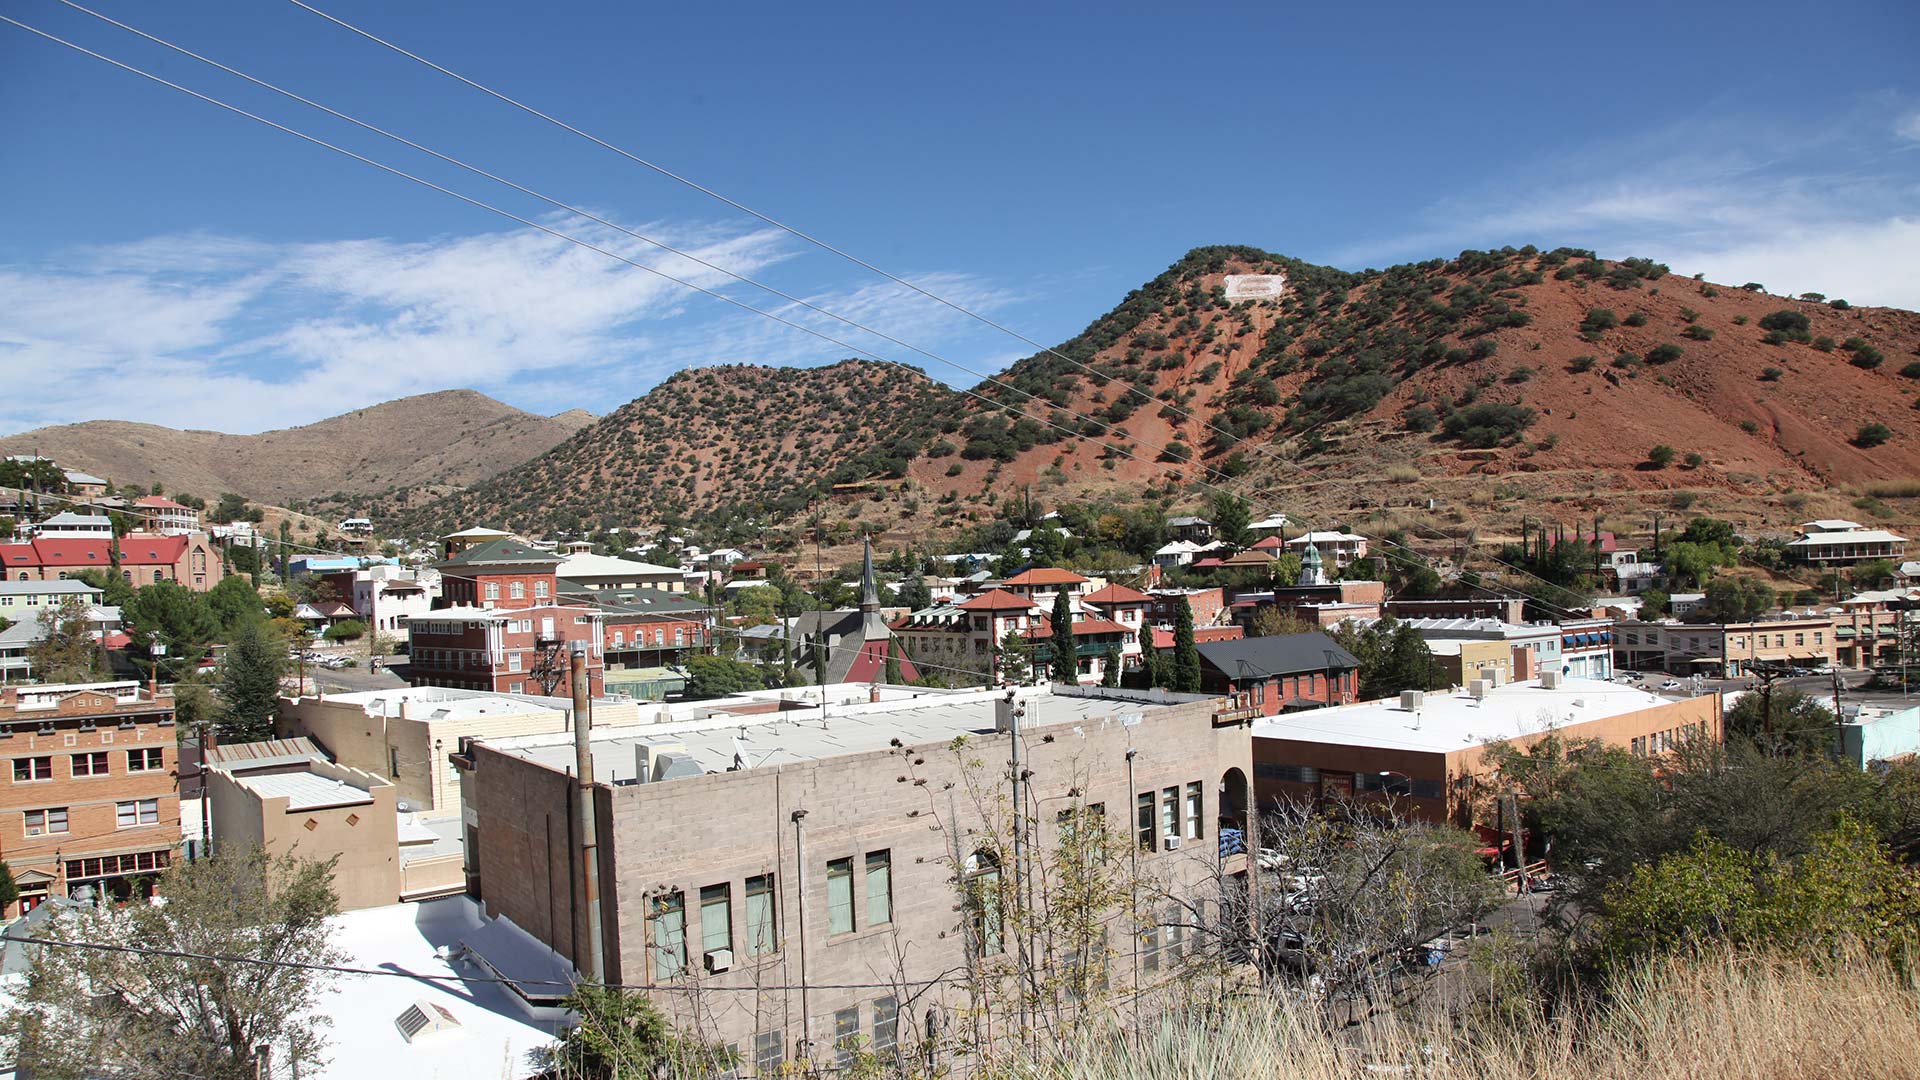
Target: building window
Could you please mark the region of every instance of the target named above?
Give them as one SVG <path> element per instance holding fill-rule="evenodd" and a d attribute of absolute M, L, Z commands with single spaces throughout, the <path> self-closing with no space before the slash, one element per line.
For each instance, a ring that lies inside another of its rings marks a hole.
<path fill-rule="evenodd" d="M 898 1002 L 892 995 L 874 999 L 874 1022 L 873 1049 L 879 1053 L 891 1053 L 897 1044 Z"/>
<path fill-rule="evenodd" d="M 615 630 L 613 634 L 612 639 L 613 646 L 617 649 L 623 647 L 624 643 L 624 636 L 623 632 Z"/>
<path fill-rule="evenodd" d="M 1175 840 L 1180 836 L 1178 819 L 1180 792 L 1178 787 L 1168 787 L 1162 790 L 1161 815 L 1161 837 L 1170 840 Z"/>
<path fill-rule="evenodd" d="M 50 756 L 16 758 L 13 762 L 13 777 L 15 782 L 37 781 L 51 779 L 52 768 Z"/>
<path fill-rule="evenodd" d="M 525 595 L 525 583 L 520 581 L 516 581 L 511 584 L 510 591 L 510 595 L 512 599 L 524 599 Z"/>
<path fill-rule="evenodd" d="M 849 858 L 830 861 L 827 866 L 827 896 L 830 934 L 850 934 L 855 928 L 853 904 L 853 860 Z"/>
<path fill-rule="evenodd" d="M 498 583 L 489 582 L 485 584 L 485 599 L 490 600 L 495 600 L 499 599 L 499 587 Z"/>
<path fill-rule="evenodd" d="M 117 828 L 125 828 L 158 823 L 158 799 L 141 799 L 143 800 L 124 801 L 116 803 L 117 819 Z"/>
<path fill-rule="evenodd" d="M 654 967 L 654 978 L 661 979 L 676 977 L 686 969 L 686 956 L 684 896 L 677 890 L 655 896 L 651 901 L 648 918 L 648 940 Z"/>
<path fill-rule="evenodd" d="M 700 893 L 700 917 L 703 953 L 709 953 L 719 950 L 732 950 L 731 903 L 730 884 L 722 884 L 704 886 Z"/>
<path fill-rule="evenodd" d="M 522 670 L 523 661 L 521 653 L 516 651 L 508 654 L 508 670 L 512 672 L 517 672 Z"/>
<path fill-rule="evenodd" d="M 777 1074 L 785 1060 L 784 1047 L 784 1032 L 780 1028 L 772 1031 L 759 1033 L 754 1036 L 754 1061 L 756 1073 L 761 1076 L 773 1076 Z"/>
<path fill-rule="evenodd" d="M 71 756 L 71 775 L 75 777 L 98 776 L 109 775 L 108 753 L 104 751 L 75 754 Z"/>
<path fill-rule="evenodd" d="M 68 808 L 56 808 L 29 810 L 24 812 L 24 823 L 26 834 L 30 836 L 45 834 L 63 834 L 68 832 Z"/>
<path fill-rule="evenodd" d="M 834 1012 L 834 1043 L 838 1067 L 844 1071 L 852 1067 L 859 1047 L 860 1023 L 860 1008 L 856 1005 L 849 1008 L 838 1010 Z"/>
<path fill-rule="evenodd" d="M 673 639 L 676 647 L 685 645 L 685 628 L 676 626 L 674 630 Z"/>
<path fill-rule="evenodd" d="M 866 923 L 870 927 L 883 925 L 891 922 L 892 899 L 891 894 L 891 866 L 890 849 L 867 853 L 865 859 Z"/>
<path fill-rule="evenodd" d="M 1137 845 L 1143 849 L 1151 850 L 1156 847 L 1156 835 L 1154 825 L 1154 796 L 1152 791 L 1138 793 L 1136 800 L 1136 813 Z"/>
<path fill-rule="evenodd" d="M 534 587 L 534 594 L 536 599 L 546 599 L 549 595 L 549 587 L 546 581 L 536 581 Z"/>
<path fill-rule="evenodd" d="M 1003 919 L 1000 890 L 1001 882 L 1000 864 L 992 852 L 976 851 L 965 863 L 965 879 L 975 953 L 982 957 L 997 955 L 1003 951 Z"/>
<path fill-rule="evenodd" d="M 1192 782 L 1186 785 L 1186 806 L 1185 835 L 1187 839 L 1196 840 L 1203 837 L 1203 785 L 1199 782 Z"/>
<path fill-rule="evenodd" d="M 775 876 L 770 874 L 746 878 L 745 885 L 745 927 L 749 955 L 757 956 L 774 952 L 777 947 L 777 927 L 775 903 Z"/>
<path fill-rule="evenodd" d="M 161 747 L 127 750 L 128 763 L 127 767 L 129 772 L 145 772 L 158 771 L 164 768 L 164 754 Z"/>

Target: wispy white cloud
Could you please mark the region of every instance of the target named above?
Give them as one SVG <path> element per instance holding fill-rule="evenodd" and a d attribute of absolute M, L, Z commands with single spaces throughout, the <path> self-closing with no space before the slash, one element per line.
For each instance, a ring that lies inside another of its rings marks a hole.
<path fill-rule="evenodd" d="M 1377 238 L 1335 254 L 1341 264 L 1379 263 L 1471 247 L 1529 243 L 1586 246 L 1612 257 L 1640 256 L 1658 259 L 1684 272 L 1846 296 L 1855 302 L 1920 307 L 1920 247 L 1912 243 L 1914 222 L 1920 220 L 1920 162 L 1896 140 L 1920 138 L 1920 113 L 1901 116 L 1889 127 L 1890 105 L 1873 101 L 1812 128 L 1727 111 L 1694 116 L 1633 138 L 1596 142 L 1556 157 L 1506 171 L 1492 182 L 1441 197 L 1419 216 L 1425 225 L 1394 237 Z"/>
<path fill-rule="evenodd" d="M 0 432 L 103 416 L 242 432 L 293 425 L 398 396 L 464 385 L 530 408 L 610 410 L 682 367 L 729 362 L 809 364 L 838 360 L 855 351 L 819 340 L 550 235 L 525 229 L 416 241 L 361 239 L 285 245 L 201 232 L 71 252 L 59 266 L 0 268 L 0 366 L 33 374 L 37 392 L 0 402 Z M 556 220 L 555 226 L 641 264 L 737 299 L 881 356 L 927 367 L 934 376 L 969 383 L 964 373 L 939 371 L 924 357 L 604 227 Z M 832 287 L 805 295 L 809 302 L 935 351 L 967 318 L 892 284 Z M 651 223 L 637 230 L 736 273 L 762 278 L 797 257 L 794 247 L 776 229 L 732 230 L 706 224 Z M 998 308 L 1012 295 L 966 275 L 933 273 L 923 283 L 974 310 Z"/>

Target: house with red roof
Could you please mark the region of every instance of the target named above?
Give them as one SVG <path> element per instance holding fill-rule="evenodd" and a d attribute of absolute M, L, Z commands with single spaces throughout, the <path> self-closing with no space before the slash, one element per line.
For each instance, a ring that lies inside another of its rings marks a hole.
<path fill-rule="evenodd" d="M 1140 657 L 1146 610 L 1152 597 L 1114 584 L 1089 592 L 1089 579 L 1056 568 L 1038 568 L 1007 579 L 999 587 L 958 602 L 944 602 L 910 613 L 891 624 L 892 631 L 907 643 L 911 655 L 927 663 L 977 672 L 981 683 L 1002 685 L 998 647 L 1008 633 L 1016 633 L 1035 645 L 1035 665 L 1049 661 L 1054 630 L 1050 614 L 1055 597 L 1064 591 L 1069 596 L 1081 683 L 1098 682 L 1104 677 L 1112 650 L 1119 649 L 1124 665 Z"/>
<path fill-rule="evenodd" d="M 224 574 L 220 560 L 205 534 L 162 535 L 147 533 L 132 533 L 118 540 L 38 537 L 28 542 L 0 545 L 0 565 L 8 581 L 46 581 L 78 578 L 82 571 L 92 569 L 119 573 L 124 581 L 137 587 L 170 580 L 202 593 L 216 586 Z"/>

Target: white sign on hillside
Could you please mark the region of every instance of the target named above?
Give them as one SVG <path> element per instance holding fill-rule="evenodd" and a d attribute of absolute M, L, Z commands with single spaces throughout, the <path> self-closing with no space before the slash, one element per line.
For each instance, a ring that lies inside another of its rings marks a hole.
<path fill-rule="evenodd" d="M 1231 302 L 1245 300 L 1276 300 L 1284 295 L 1287 281 L 1285 274 L 1227 275 L 1224 281 L 1226 299 Z"/>

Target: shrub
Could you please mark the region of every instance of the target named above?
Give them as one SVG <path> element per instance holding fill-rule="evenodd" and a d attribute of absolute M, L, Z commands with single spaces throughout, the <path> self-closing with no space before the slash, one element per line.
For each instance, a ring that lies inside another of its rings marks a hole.
<path fill-rule="evenodd" d="M 1192 449 L 1182 441 L 1177 439 L 1167 444 L 1160 456 L 1161 460 L 1177 463 L 1184 463 L 1192 458 Z"/>
<path fill-rule="evenodd" d="M 1642 312 L 1634 312 L 1625 317 L 1624 325 L 1631 327 L 1641 327 L 1646 325 L 1648 321 L 1648 317 Z"/>
<path fill-rule="evenodd" d="M 1574 373 L 1583 373 L 1592 369 L 1597 364 L 1597 358 L 1590 355 L 1583 355 L 1573 358 L 1569 363 L 1569 370 Z"/>
<path fill-rule="evenodd" d="M 1475 360 L 1485 359 L 1495 354 L 1498 348 L 1498 344 L 1495 340 L 1485 337 L 1475 338 L 1470 350 L 1470 357 Z"/>
<path fill-rule="evenodd" d="M 1747 282 L 1740 286 L 1742 290 L 1754 293 L 1761 293 L 1766 291 L 1763 284 L 1756 282 Z"/>
<path fill-rule="evenodd" d="M 1892 437 L 1893 433 L 1889 427 L 1882 423 L 1874 422 L 1862 426 L 1857 432 L 1854 440 L 1855 444 L 1863 448 L 1869 448 L 1876 447 L 1885 443 Z"/>
<path fill-rule="evenodd" d="M 1828 352 L 1832 351 L 1835 347 L 1835 342 L 1830 336 L 1822 335 L 1813 339 L 1812 346 L 1819 351 Z"/>
<path fill-rule="evenodd" d="M 949 477 L 953 477 L 961 475 L 964 470 L 963 465 L 959 462 L 952 462 L 946 470 L 945 475 Z"/>
<path fill-rule="evenodd" d="M 1415 405 L 1403 414 L 1403 424 L 1406 430 L 1421 433 L 1432 432 L 1438 425 L 1438 413 L 1433 407 L 1425 405 Z"/>
<path fill-rule="evenodd" d="M 1783 309 L 1775 311 L 1761 318 L 1759 324 L 1763 329 L 1781 331 L 1799 331 L 1804 332 L 1810 329 L 1810 322 L 1806 315 L 1797 311 Z"/>
<path fill-rule="evenodd" d="M 1689 452 L 1685 455 L 1683 460 L 1685 465 L 1688 469 L 1697 469 L 1705 463 L 1704 455 L 1696 451 L 1694 452 Z"/>
<path fill-rule="evenodd" d="M 1648 362 L 1656 365 L 1669 363 L 1680 358 L 1683 354 L 1683 350 L 1678 346 L 1671 343 L 1663 343 L 1653 348 L 1645 357 Z"/>
<path fill-rule="evenodd" d="M 1884 358 L 1880 351 L 1869 345 L 1864 345 L 1853 350 L 1850 362 L 1853 366 L 1868 370 L 1877 369 L 1883 362 Z"/>
<path fill-rule="evenodd" d="M 366 632 L 366 624 L 358 620 L 350 619 L 332 624 L 325 629 L 323 636 L 330 641 L 354 641 L 364 636 Z"/>
<path fill-rule="evenodd" d="M 1691 323 L 1697 321 L 1700 313 L 1692 308 L 1683 306 L 1680 310 L 1680 314 L 1684 322 Z"/>
<path fill-rule="evenodd" d="M 1530 380 L 1534 374 L 1533 369 L 1526 367 L 1519 367 L 1509 373 L 1504 382 L 1510 384 L 1521 384 Z"/>
<path fill-rule="evenodd" d="M 1769 331 L 1761 338 L 1764 344 L 1776 346 L 1783 345 L 1790 339 L 1785 332 L 1779 331 Z"/>
<path fill-rule="evenodd" d="M 1783 370 L 1775 367 L 1769 367 L 1764 369 L 1760 377 L 1761 381 L 1766 381 L 1770 382 L 1777 381 L 1786 373 Z"/>
<path fill-rule="evenodd" d="M 1455 411 L 1446 418 L 1445 427 L 1446 434 L 1456 439 L 1464 446 L 1472 448 L 1488 448 L 1496 446 L 1517 435 L 1534 421 L 1535 415 L 1532 409 L 1517 405 L 1482 402 Z"/>
<path fill-rule="evenodd" d="M 1715 333 L 1712 329 L 1696 324 L 1686 326 L 1681 335 L 1696 341 L 1707 341 L 1713 338 Z"/>
<path fill-rule="evenodd" d="M 1828 302 L 1828 305 L 1835 310 L 1848 310 L 1850 306 L 1849 302 L 1843 299 L 1836 298 Z"/>
<path fill-rule="evenodd" d="M 1592 308 L 1588 312 L 1580 325 L 1581 331 L 1585 333 L 1597 333 L 1613 328 L 1618 325 L 1618 320 L 1614 311 L 1606 308 Z"/>
<path fill-rule="evenodd" d="M 1920 361 L 1907 364 L 1901 368 L 1899 374 L 1905 377 L 1910 378 L 1920 379 Z"/>
<path fill-rule="evenodd" d="M 1633 369 L 1642 365 L 1642 359 L 1635 353 L 1623 351 L 1617 354 L 1613 361 L 1611 367 L 1622 369 Z"/>
<path fill-rule="evenodd" d="M 1756 420 L 1749 419 L 1741 421 L 1739 425 L 1742 431 L 1753 435 L 1759 431 L 1759 425 Z"/>
<path fill-rule="evenodd" d="M 1665 469 L 1677 458 L 1677 451 L 1670 446 L 1663 444 L 1658 444 L 1650 450 L 1647 457 L 1648 464 L 1655 469 Z"/>
<path fill-rule="evenodd" d="M 1744 315 L 1739 315 L 1734 317 L 1732 321 L 1736 325 L 1746 325 L 1749 321 L 1748 317 Z"/>

